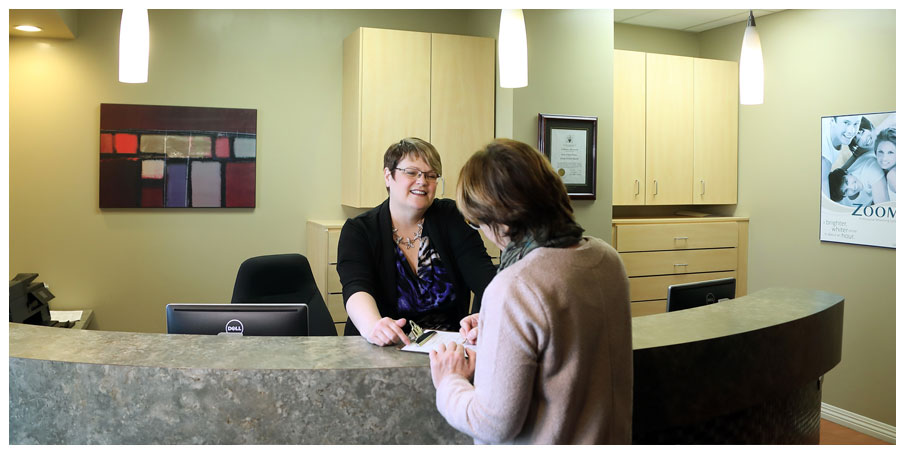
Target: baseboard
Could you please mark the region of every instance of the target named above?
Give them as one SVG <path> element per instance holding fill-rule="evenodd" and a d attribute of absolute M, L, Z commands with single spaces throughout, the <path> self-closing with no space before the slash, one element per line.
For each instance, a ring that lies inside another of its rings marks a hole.
<path fill-rule="evenodd" d="M 823 418 L 869 436 L 894 444 L 896 443 L 895 427 L 831 405 L 822 402 L 822 407 L 821 416 Z"/>

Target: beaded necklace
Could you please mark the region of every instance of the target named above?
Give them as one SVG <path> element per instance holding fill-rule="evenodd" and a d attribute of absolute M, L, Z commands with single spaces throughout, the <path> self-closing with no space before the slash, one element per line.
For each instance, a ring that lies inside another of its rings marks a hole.
<path fill-rule="evenodd" d="M 416 240 L 420 242 L 421 236 L 422 238 L 423 224 L 424 220 L 422 219 L 417 225 L 417 230 L 413 237 L 409 238 L 399 236 L 397 232 L 397 228 L 393 227 L 392 231 L 394 242 L 398 245 L 402 245 L 409 249 L 414 248 Z"/>

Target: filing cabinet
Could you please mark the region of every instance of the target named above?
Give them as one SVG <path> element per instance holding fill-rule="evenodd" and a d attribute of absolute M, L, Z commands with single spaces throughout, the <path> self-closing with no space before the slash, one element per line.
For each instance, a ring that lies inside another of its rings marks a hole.
<path fill-rule="evenodd" d="M 342 287 L 336 270 L 338 241 L 344 221 L 331 221 L 309 220 L 307 224 L 307 257 L 311 266 L 316 282 L 336 327 L 338 335 L 342 335 L 347 317 L 343 302 Z"/>
<path fill-rule="evenodd" d="M 613 220 L 613 245 L 620 254 L 629 277 L 632 316 L 648 315 L 665 312 L 667 291 L 669 285 L 732 277 L 736 277 L 736 296 L 746 295 L 747 288 L 748 219 L 736 217 L 677 218 L 629 218 Z"/>

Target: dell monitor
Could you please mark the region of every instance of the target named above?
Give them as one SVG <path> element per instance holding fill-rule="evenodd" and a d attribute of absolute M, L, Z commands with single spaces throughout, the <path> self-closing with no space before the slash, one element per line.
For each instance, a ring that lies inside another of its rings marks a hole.
<path fill-rule="evenodd" d="M 200 334 L 215 335 L 223 333 L 230 334 L 241 334 L 245 336 L 308 336 L 308 308 L 306 304 L 174 304 L 166 305 L 167 334 Z"/>
<path fill-rule="evenodd" d="M 734 298 L 736 290 L 736 278 L 724 278 L 706 281 L 672 285 L 668 287 L 667 300 L 667 312 L 671 312 L 703 306 L 725 300 Z"/>

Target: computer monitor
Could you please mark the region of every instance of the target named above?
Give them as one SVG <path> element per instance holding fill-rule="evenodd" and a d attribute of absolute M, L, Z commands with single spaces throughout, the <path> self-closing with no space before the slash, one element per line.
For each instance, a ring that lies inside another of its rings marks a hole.
<path fill-rule="evenodd" d="M 214 335 L 222 333 L 241 334 L 245 336 L 308 336 L 308 308 L 306 304 L 184 304 L 174 303 L 166 305 L 167 334 L 201 334 Z"/>
<path fill-rule="evenodd" d="M 736 278 L 724 278 L 714 280 L 672 285 L 668 287 L 667 300 L 667 312 L 672 312 L 712 304 L 721 301 L 734 298 L 736 290 Z"/>

